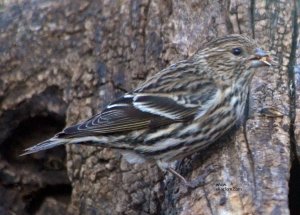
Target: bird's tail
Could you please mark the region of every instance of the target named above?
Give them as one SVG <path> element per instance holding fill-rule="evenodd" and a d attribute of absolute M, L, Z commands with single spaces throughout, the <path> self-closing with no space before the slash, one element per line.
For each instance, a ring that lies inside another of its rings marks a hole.
<path fill-rule="evenodd" d="M 69 143 L 70 140 L 69 139 L 65 139 L 54 137 L 50 139 L 33 146 L 28 148 L 24 150 L 24 153 L 19 156 L 22 156 L 30 154 L 41 151 L 49 149 L 57 146 L 62 145 Z"/>

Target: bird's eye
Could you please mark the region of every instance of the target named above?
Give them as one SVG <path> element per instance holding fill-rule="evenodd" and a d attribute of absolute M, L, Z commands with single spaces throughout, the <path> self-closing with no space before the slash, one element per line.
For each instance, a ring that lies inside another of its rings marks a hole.
<path fill-rule="evenodd" d="M 232 50 L 232 54 L 236 55 L 237 56 L 241 55 L 242 53 L 242 48 L 238 48 L 240 47 L 236 48 L 233 48 Z"/>

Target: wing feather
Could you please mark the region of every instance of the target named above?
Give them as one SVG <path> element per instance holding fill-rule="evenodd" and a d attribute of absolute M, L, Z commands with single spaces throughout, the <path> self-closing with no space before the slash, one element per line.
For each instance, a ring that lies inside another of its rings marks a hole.
<path fill-rule="evenodd" d="M 176 98 L 172 98 L 165 95 L 138 94 L 138 95 L 134 97 L 133 105 L 144 112 L 146 112 L 150 113 L 171 119 L 175 121 L 180 121 L 184 120 L 188 117 L 191 116 L 196 113 L 198 106 L 194 104 L 194 107 L 188 107 L 184 105 L 178 103 Z"/>
<path fill-rule="evenodd" d="M 178 64 L 172 66 L 158 73 L 155 78 L 151 78 L 133 92 L 126 94 L 122 97 L 109 105 L 100 113 L 92 117 L 86 121 L 67 128 L 56 136 L 65 138 L 92 135 L 110 134 L 142 129 L 156 128 L 164 125 L 191 120 L 200 113 L 204 114 L 209 107 L 219 90 L 215 83 L 205 73 L 201 74 L 194 70 L 195 66 L 189 67 L 185 67 L 192 62 L 183 61 Z"/>
<path fill-rule="evenodd" d="M 102 112 L 92 117 L 86 121 L 70 127 L 66 128 L 63 132 L 58 134 L 58 137 L 67 137 L 82 136 L 94 134 L 106 134 L 120 132 L 124 132 L 134 130 L 152 128 L 156 128 L 165 125 L 190 119 L 196 114 L 198 107 L 185 107 L 184 105 L 176 103 L 176 101 L 168 97 L 152 95 L 140 95 L 138 94 L 129 98 L 128 94 L 126 99 L 123 97 L 107 106 Z"/>

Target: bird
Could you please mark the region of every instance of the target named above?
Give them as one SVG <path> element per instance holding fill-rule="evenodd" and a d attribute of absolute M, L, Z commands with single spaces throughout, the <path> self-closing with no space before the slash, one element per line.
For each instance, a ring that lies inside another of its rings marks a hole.
<path fill-rule="evenodd" d="M 186 179 L 178 173 L 170 164 L 174 161 L 184 158 L 196 152 L 204 150 L 223 136 L 243 119 L 245 106 L 252 78 L 259 67 L 267 67 L 272 66 L 274 62 L 269 52 L 261 48 L 255 40 L 245 35 L 233 34 L 216 38 L 206 43 L 190 57 L 175 63 L 156 73 L 135 89 L 125 94 L 105 107 L 101 112 L 84 121 L 66 128 L 49 139 L 26 149 L 22 155 L 34 153 L 61 145 L 72 144 L 83 144 L 119 150 L 126 160 L 130 163 L 139 163 L 155 161 L 162 170 L 171 172 L 187 183 Z"/>

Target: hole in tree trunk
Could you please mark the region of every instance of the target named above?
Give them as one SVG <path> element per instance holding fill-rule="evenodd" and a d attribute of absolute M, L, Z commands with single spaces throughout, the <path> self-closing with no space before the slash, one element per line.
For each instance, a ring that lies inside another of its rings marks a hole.
<path fill-rule="evenodd" d="M 72 187 L 68 179 L 65 161 L 66 154 L 65 147 L 59 147 L 46 151 L 30 155 L 19 157 L 24 149 L 47 139 L 63 129 L 65 125 L 65 117 L 60 116 L 48 113 L 48 115 L 38 116 L 22 121 L 17 128 L 12 131 L 10 136 L 0 145 L 0 163 L 5 166 L 4 170 L 0 174 L 0 188 L 6 191 L 0 198 L 0 205 L 3 205 L 2 209 L 7 212 L 12 211 L 18 212 L 22 211 L 26 214 L 35 214 L 38 210 L 46 211 L 57 214 L 66 214 L 66 208 L 70 201 Z M 14 202 L 6 201 L 10 198 L 6 194 L 14 197 Z M 57 206 L 60 210 L 52 208 Z M 15 209 L 10 209 L 13 207 L 19 207 Z"/>
<path fill-rule="evenodd" d="M 22 154 L 24 149 L 34 145 L 51 137 L 63 129 L 65 125 L 64 118 L 58 116 L 53 114 L 46 116 L 38 116 L 31 118 L 25 120 L 21 122 L 17 128 L 12 131 L 10 136 L 0 145 L 0 151 L 1 157 L 11 163 L 16 162 L 22 161 L 22 158 L 19 157 L 20 154 Z M 65 151 L 62 146 L 57 152 L 63 156 L 65 155 Z M 30 155 L 23 158 L 36 157 L 41 157 L 37 155 Z"/>

